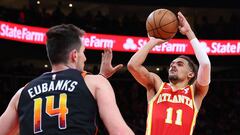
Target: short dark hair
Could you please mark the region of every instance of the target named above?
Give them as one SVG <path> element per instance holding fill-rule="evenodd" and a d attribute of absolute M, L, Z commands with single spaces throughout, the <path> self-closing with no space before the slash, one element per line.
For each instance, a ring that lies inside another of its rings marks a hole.
<path fill-rule="evenodd" d="M 194 72 L 194 77 L 190 79 L 188 83 L 189 85 L 193 84 L 197 77 L 198 67 L 193 61 L 190 57 L 183 55 L 181 55 L 177 58 L 182 58 L 188 61 L 188 63 L 189 67 L 193 70 L 191 71 Z"/>
<path fill-rule="evenodd" d="M 70 52 L 74 49 L 75 49 L 79 50 L 82 43 L 80 37 L 82 37 L 83 36 L 85 32 L 81 29 L 72 24 L 63 24 L 55 26 L 54 26 L 49 29 L 46 34 L 47 38 L 46 48 L 48 57 L 51 64 L 67 63 L 68 57 L 69 52 Z"/>

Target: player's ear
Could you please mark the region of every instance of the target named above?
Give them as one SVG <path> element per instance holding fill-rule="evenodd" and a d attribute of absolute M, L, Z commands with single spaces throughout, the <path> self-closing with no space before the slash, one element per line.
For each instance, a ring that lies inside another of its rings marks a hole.
<path fill-rule="evenodd" d="M 189 78 L 193 78 L 195 76 L 194 72 L 189 72 L 188 75 Z"/>
<path fill-rule="evenodd" d="M 76 49 L 72 50 L 69 54 L 69 58 L 71 62 L 76 62 L 77 60 L 78 53 Z"/>

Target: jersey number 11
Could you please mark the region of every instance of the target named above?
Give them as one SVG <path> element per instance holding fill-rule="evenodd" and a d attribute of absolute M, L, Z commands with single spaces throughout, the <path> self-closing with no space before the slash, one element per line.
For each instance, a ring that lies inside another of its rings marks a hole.
<path fill-rule="evenodd" d="M 169 107 L 166 111 L 167 111 L 167 116 L 165 120 L 165 123 L 172 124 L 172 118 L 173 108 Z M 182 123 L 182 110 L 180 109 L 179 108 L 176 112 L 177 116 L 176 117 L 175 123 L 176 125 L 180 125 L 181 127 Z"/>

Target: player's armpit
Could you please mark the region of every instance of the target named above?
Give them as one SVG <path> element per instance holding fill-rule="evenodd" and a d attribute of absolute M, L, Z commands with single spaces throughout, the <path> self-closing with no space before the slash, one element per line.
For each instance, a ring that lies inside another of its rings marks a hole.
<path fill-rule="evenodd" d="M 195 81 L 194 85 L 193 89 L 194 87 L 194 97 L 197 108 L 198 109 L 200 109 L 200 107 L 204 98 L 206 95 L 208 91 L 209 87 L 209 85 L 204 86 L 200 85 L 197 81 Z"/>

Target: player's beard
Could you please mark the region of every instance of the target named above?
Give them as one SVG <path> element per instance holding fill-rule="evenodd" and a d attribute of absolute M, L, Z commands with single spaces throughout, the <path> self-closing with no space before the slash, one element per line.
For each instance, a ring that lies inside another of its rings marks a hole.
<path fill-rule="evenodd" d="M 169 81 L 173 83 L 177 82 L 179 79 L 177 75 L 169 75 L 168 78 Z"/>

